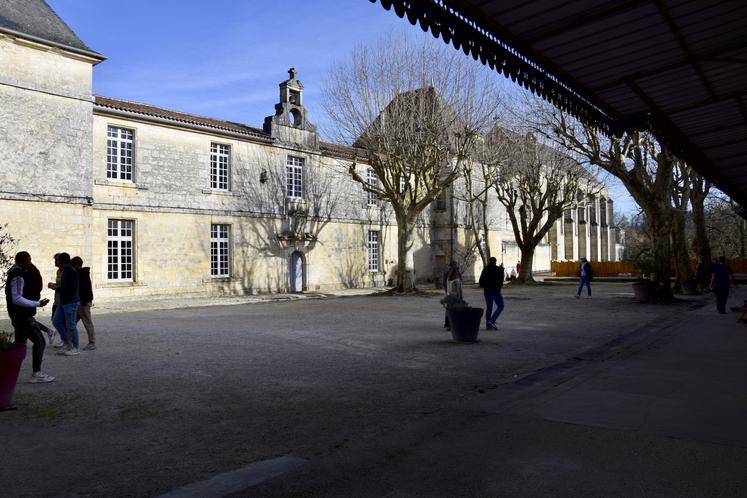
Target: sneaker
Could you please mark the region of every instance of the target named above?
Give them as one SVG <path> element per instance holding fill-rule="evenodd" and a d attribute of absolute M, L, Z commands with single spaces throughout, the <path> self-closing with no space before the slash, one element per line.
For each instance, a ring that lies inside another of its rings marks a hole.
<path fill-rule="evenodd" d="M 486 329 L 489 330 L 498 330 L 494 322 L 488 322 L 486 325 Z"/>
<path fill-rule="evenodd" d="M 55 377 L 49 375 L 40 371 L 41 372 L 35 372 L 33 373 L 29 382 L 32 383 L 48 383 L 54 381 Z"/>
<path fill-rule="evenodd" d="M 96 348 L 95 344 L 91 343 L 89 343 L 82 349 L 85 350 L 95 350 Z"/>
<path fill-rule="evenodd" d="M 67 344 L 61 340 L 57 343 L 53 344 L 53 346 L 55 349 L 59 349 L 66 348 Z"/>
<path fill-rule="evenodd" d="M 66 356 L 71 356 L 78 355 L 79 353 L 79 349 L 77 348 L 71 348 L 63 352 L 63 355 Z"/>
<path fill-rule="evenodd" d="M 580 295 L 576 295 L 575 297 L 576 299 L 580 299 Z"/>

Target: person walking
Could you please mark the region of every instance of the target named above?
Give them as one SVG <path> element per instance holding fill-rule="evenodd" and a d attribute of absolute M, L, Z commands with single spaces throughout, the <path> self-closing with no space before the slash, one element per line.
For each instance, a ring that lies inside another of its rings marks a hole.
<path fill-rule="evenodd" d="M 592 295 L 590 283 L 593 281 L 593 270 L 591 265 L 584 256 L 580 260 L 579 272 L 580 278 L 576 298 L 579 299 L 584 286 L 585 284 L 588 292 L 588 296 L 590 299 Z"/>
<path fill-rule="evenodd" d="M 463 299 L 462 278 L 457 262 L 452 260 L 446 270 L 443 277 L 443 285 L 446 295 L 451 295 L 461 300 Z M 445 313 L 444 327 L 446 330 L 450 330 L 450 323 L 447 310 Z"/>
<path fill-rule="evenodd" d="M 485 318 L 487 330 L 497 330 L 496 321 L 504 309 L 504 303 L 501 291 L 504 279 L 504 269 L 503 265 L 497 266 L 497 261 L 495 257 L 490 257 L 488 264 L 482 271 L 479 280 L 479 286 L 483 289 L 486 306 Z M 495 303 L 495 311 L 492 310 Z"/>
<path fill-rule="evenodd" d="M 43 333 L 34 317 L 37 307 L 45 307 L 48 303 L 49 299 L 33 300 L 27 298 L 28 294 L 33 291 L 27 284 L 29 266 L 31 262 L 31 255 L 24 250 L 15 254 L 15 263 L 7 273 L 7 283 L 5 287 L 6 302 L 8 313 L 14 330 L 15 344 L 25 345 L 29 339 L 32 343 L 32 368 L 31 383 L 46 383 L 54 381 L 56 378 L 41 371 L 41 366 L 46 342 Z"/>
<path fill-rule="evenodd" d="M 54 326 L 54 317 L 60 302 L 60 288 L 62 280 L 62 275 L 63 271 L 60 265 L 58 258 L 60 253 L 56 253 L 53 257 L 56 269 L 55 282 L 49 282 L 47 285 L 48 288 L 54 290 L 54 297 L 52 307 L 51 316 Z M 60 333 L 59 342 L 52 344 L 55 349 L 65 348 L 69 346 L 67 344 L 61 333 Z"/>
<path fill-rule="evenodd" d="M 77 326 L 77 311 L 80 302 L 79 291 L 79 280 L 77 272 L 74 267 L 70 264 L 71 258 L 67 252 L 59 253 L 57 260 L 62 271 L 62 279 L 59 287 L 60 295 L 60 301 L 54 313 L 53 322 L 66 345 L 60 353 L 66 356 L 73 356 L 79 354 L 79 340 Z"/>
<path fill-rule="evenodd" d="M 91 310 L 93 298 L 92 284 L 90 276 L 90 267 L 83 267 L 83 259 L 77 256 L 71 259 L 71 263 L 78 273 L 79 281 L 79 290 L 80 304 L 77 311 L 77 317 L 76 321 L 82 320 L 85 329 L 88 337 L 88 344 L 82 349 L 87 350 L 96 350 L 95 339 L 95 331 L 91 316 Z"/>
<path fill-rule="evenodd" d="M 33 263 L 29 263 L 24 279 L 25 291 L 25 297 L 33 301 L 39 301 L 41 298 L 41 293 L 44 287 L 42 275 L 37 267 Z M 56 331 L 47 327 L 47 326 L 35 319 L 37 325 L 45 334 L 44 336 L 47 344 L 52 344 L 56 335 Z M 36 309 L 34 309 L 31 316 L 36 316 Z"/>
<path fill-rule="evenodd" d="M 719 313 L 724 314 L 726 313 L 726 304 L 729 293 L 730 285 L 735 283 L 732 269 L 726 264 L 726 258 L 723 256 L 719 256 L 717 264 L 713 265 L 712 269 L 711 282 L 710 284 L 716 298 L 716 306 Z"/>

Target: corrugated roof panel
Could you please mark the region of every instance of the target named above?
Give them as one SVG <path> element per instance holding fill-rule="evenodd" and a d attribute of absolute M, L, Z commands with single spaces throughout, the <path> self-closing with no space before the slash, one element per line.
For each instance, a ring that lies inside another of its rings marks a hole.
<path fill-rule="evenodd" d="M 730 95 L 744 90 L 747 86 L 747 62 L 743 63 L 733 62 L 723 62 L 717 63 L 714 62 L 702 64 L 703 70 L 717 95 L 722 96 Z"/>
<path fill-rule="evenodd" d="M 705 102 L 709 97 L 708 90 L 700 79 L 696 70 L 691 67 L 683 67 L 634 81 L 657 105 L 661 109 L 667 111 L 675 111 L 690 103 Z"/>
<path fill-rule="evenodd" d="M 670 115 L 671 121 L 681 129 L 684 133 L 696 133 L 704 131 L 716 130 L 721 126 L 737 125 L 744 121 L 743 117 L 732 102 L 721 102 L 714 104 L 708 105 L 686 110 Z"/>
<path fill-rule="evenodd" d="M 692 136 L 692 140 L 700 149 L 705 150 L 720 145 L 726 142 L 731 142 L 739 140 L 747 141 L 747 124 L 739 127 L 722 129 L 718 129 Z"/>

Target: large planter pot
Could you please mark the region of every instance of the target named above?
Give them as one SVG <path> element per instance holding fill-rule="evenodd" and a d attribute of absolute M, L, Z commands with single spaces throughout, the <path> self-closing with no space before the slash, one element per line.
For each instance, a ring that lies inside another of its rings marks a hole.
<path fill-rule="evenodd" d="M 460 310 L 452 309 L 447 310 L 453 339 L 458 342 L 476 342 L 483 314 L 483 308 L 478 308 L 468 307 Z"/>
<path fill-rule="evenodd" d="M 0 351 L 0 411 L 9 409 L 22 362 L 25 359 L 27 347 L 24 345 L 5 351 Z"/>
<path fill-rule="evenodd" d="M 649 303 L 654 302 L 656 295 L 656 288 L 654 283 L 650 281 L 645 280 L 631 284 L 634 292 L 635 297 L 638 302 Z"/>

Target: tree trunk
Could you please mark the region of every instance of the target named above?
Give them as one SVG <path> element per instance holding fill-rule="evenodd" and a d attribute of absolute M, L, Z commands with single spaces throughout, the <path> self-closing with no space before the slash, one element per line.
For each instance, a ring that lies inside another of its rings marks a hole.
<path fill-rule="evenodd" d="M 675 292 L 682 294 L 690 294 L 694 293 L 694 286 L 686 285 L 693 280 L 693 272 L 690 263 L 690 257 L 688 253 L 687 240 L 685 232 L 686 214 L 683 210 L 678 209 L 673 212 L 671 229 L 672 239 L 672 248 L 674 255 L 674 259 L 676 274 Z"/>
<path fill-rule="evenodd" d="M 652 244 L 653 260 L 654 270 L 653 268 L 652 280 L 656 288 L 656 297 L 658 302 L 670 302 L 674 299 L 671 287 L 671 279 L 672 275 L 671 266 L 672 256 L 670 236 L 669 235 L 672 221 L 671 208 L 668 204 L 668 198 L 659 200 L 662 203 L 667 203 L 667 205 L 659 206 L 659 208 L 646 213 L 647 217 L 646 221 L 648 233 Z"/>
<path fill-rule="evenodd" d="M 395 292 L 412 292 L 416 290 L 414 283 L 415 279 L 412 249 L 412 232 L 414 228 L 414 222 L 411 223 L 407 216 L 396 213 L 398 237 L 397 245 L 398 255 L 396 274 L 396 285 L 394 289 Z"/>
<path fill-rule="evenodd" d="M 517 283 L 534 283 L 533 272 L 532 273 L 535 246 L 522 248 L 520 262 L 521 266 L 519 274 L 517 277 Z"/>
<path fill-rule="evenodd" d="M 690 200 L 692 208 L 692 218 L 694 227 L 693 251 L 696 256 L 701 258 L 706 263 L 710 262 L 712 258 L 710 245 L 707 234 L 705 218 L 705 209 L 704 205 L 706 196 L 708 192 L 707 189 L 704 194 L 701 194 L 694 189 Z"/>

